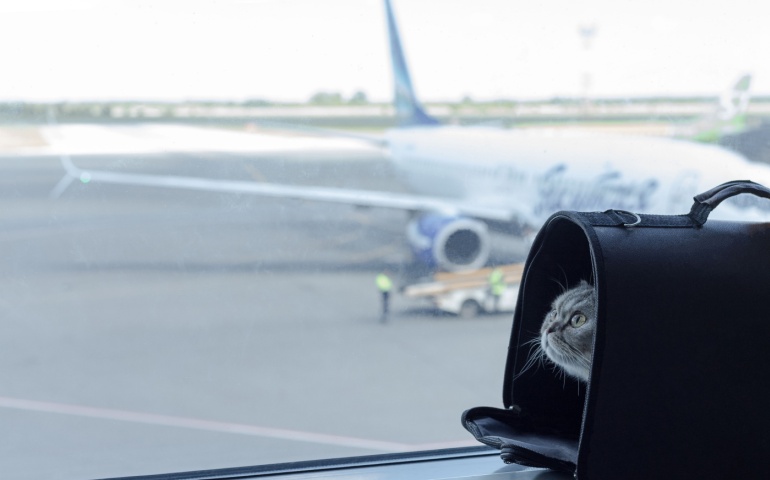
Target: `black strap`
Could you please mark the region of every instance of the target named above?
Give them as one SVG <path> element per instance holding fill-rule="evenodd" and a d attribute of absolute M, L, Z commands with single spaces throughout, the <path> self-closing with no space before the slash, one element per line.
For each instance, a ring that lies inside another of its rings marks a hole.
<path fill-rule="evenodd" d="M 762 197 L 770 199 L 770 189 L 760 184 L 747 180 L 738 180 L 727 182 L 694 197 L 694 203 L 689 213 L 680 215 L 665 215 L 639 214 L 623 210 L 609 210 L 602 212 L 561 212 L 557 215 L 576 217 L 593 226 L 612 226 L 632 228 L 641 227 L 657 227 L 686 228 L 701 227 L 706 221 L 710 213 L 723 201 L 731 197 L 744 193 L 749 193 Z"/>
<path fill-rule="evenodd" d="M 644 214 L 637 214 L 621 210 L 608 210 L 604 212 L 571 212 L 580 218 L 585 222 L 593 226 L 611 226 L 632 228 L 645 227 L 692 228 L 698 226 L 688 215 L 666 215 Z"/>
<path fill-rule="evenodd" d="M 699 226 L 703 225 L 706 221 L 710 212 L 726 199 L 742 193 L 750 193 L 760 197 L 770 198 L 770 189 L 760 184 L 747 180 L 738 180 L 724 183 L 710 190 L 700 194 L 694 197 L 694 203 L 688 216 Z"/>

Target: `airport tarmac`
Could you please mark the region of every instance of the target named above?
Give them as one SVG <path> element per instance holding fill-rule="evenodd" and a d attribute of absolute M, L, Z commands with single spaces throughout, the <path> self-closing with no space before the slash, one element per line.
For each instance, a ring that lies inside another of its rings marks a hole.
<path fill-rule="evenodd" d="M 386 266 L 403 273 L 410 261 L 404 233 L 408 218 L 403 212 L 226 194 L 74 182 L 57 200 L 47 197 L 64 173 L 57 154 L 43 152 L 0 158 L 1 246 L 6 258 L 0 265 L 0 323 L 0 418 L 5 434 L 0 439 L 0 464 L 7 478 L 95 478 L 196 470 L 477 444 L 458 421 L 463 410 L 478 405 L 500 406 L 504 363 L 512 315 L 500 314 L 465 320 L 435 312 L 425 303 L 395 296 L 388 323 L 379 323 L 379 296 L 374 284 L 374 275 Z M 226 152 L 168 151 L 164 148 L 114 153 L 81 151 L 71 159 L 81 167 L 273 182 L 404 189 L 382 154 L 370 149 L 340 148 Z M 501 237 L 494 240 L 509 256 L 523 251 L 516 241 Z"/>

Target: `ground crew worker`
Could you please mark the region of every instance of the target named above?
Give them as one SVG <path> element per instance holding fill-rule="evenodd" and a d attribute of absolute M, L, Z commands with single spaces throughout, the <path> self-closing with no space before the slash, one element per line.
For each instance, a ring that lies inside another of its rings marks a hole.
<path fill-rule="evenodd" d="M 376 278 L 376 284 L 378 289 L 381 293 L 382 299 L 382 313 L 380 319 L 382 323 L 387 320 L 389 309 L 389 303 L 390 291 L 392 290 L 393 284 L 391 279 L 386 271 L 378 274 Z"/>
<path fill-rule="evenodd" d="M 502 270 L 498 268 L 494 268 L 488 277 L 489 291 L 493 299 L 494 310 L 496 313 L 499 309 L 500 298 L 505 290 L 506 286 Z"/>

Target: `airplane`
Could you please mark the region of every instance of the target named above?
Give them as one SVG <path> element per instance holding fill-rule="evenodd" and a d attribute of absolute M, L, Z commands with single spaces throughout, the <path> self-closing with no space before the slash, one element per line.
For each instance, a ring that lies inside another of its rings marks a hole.
<path fill-rule="evenodd" d="M 450 271 L 476 269 L 486 265 L 490 256 L 490 232 L 498 230 L 530 238 L 551 214 L 560 210 L 619 210 L 673 214 L 688 213 L 694 195 L 735 178 L 747 178 L 770 185 L 770 167 L 752 163 L 737 154 L 717 146 L 669 138 L 575 132 L 559 134 L 521 129 L 505 129 L 486 126 L 446 126 L 428 114 L 415 94 L 390 0 L 384 0 L 394 81 L 394 100 L 399 126 L 384 132 L 384 136 L 366 139 L 385 148 L 396 169 L 412 187 L 412 194 L 320 187 L 310 187 L 178 176 L 133 174 L 78 168 L 67 155 L 62 156 L 65 175 L 53 191 L 60 195 L 73 180 L 249 194 L 349 204 L 357 206 L 390 208 L 411 212 L 406 236 L 416 258 L 428 267 Z M 728 200 L 714 216 L 757 215 L 759 211 L 770 211 L 770 205 L 760 199 L 739 197 Z"/>

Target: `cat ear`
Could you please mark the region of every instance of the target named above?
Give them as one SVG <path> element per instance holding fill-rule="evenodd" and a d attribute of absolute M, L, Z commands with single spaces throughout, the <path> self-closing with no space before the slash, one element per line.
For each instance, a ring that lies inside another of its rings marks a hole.
<path fill-rule="evenodd" d="M 582 280 L 581 278 L 579 286 L 583 287 L 584 286 L 591 286 L 586 280 Z"/>

